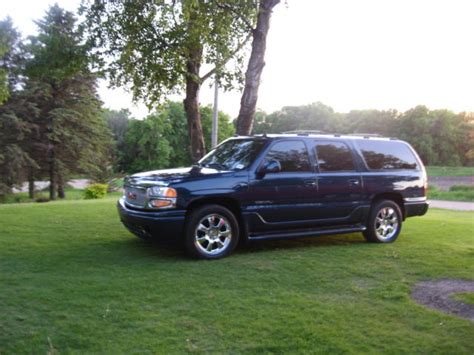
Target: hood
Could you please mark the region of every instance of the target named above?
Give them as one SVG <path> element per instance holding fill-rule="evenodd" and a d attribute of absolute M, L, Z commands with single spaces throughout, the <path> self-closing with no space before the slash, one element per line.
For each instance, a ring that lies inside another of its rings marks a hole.
<path fill-rule="evenodd" d="M 216 170 L 216 169 L 193 166 L 194 167 L 171 169 L 166 169 L 137 173 L 126 177 L 124 182 L 126 185 L 159 186 L 167 186 L 172 183 L 176 183 L 192 179 L 200 178 L 207 176 L 228 173 L 229 171 Z"/>

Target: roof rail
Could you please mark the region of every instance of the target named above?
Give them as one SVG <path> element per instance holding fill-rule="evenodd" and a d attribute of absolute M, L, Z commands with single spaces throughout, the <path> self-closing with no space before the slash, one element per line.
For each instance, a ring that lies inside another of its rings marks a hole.
<path fill-rule="evenodd" d="M 382 135 L 373 133 L 353 133 L 351 134 L 346 134 L 349 136 L 360 136 L 365 138 L 376 137 L 383 137 Z"/>
<path fill-rule="evenodd" d="M 294 134 L 301 135 L 318 134 L 325 134 L 326 132 L 318 130 L 295 130 L 291 131 L 286 131 L 282 133 L 285 134 Z"/>

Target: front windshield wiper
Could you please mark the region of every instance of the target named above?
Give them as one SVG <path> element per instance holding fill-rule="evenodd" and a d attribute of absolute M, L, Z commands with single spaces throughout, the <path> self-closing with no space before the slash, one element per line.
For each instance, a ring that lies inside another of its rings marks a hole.
<path fill-rule="evenodd" d="M 230 170 L 226 165 L 218 163 L 210 163 L 206 164 L 200 164 L 201 167 L 213 168 L 219 170 Z"/>

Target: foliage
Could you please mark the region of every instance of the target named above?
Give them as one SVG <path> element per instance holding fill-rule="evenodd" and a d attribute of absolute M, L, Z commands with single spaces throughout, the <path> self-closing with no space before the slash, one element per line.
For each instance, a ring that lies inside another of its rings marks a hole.
<path fill-rule="evenodd" d="M 84 198 L 87 199 L 98 199 L 103 198 L 107 195 L 108 185 L 106 184 L 94 183 L 96 184 L 91 184 L 87 186 L 84 190 Z"/>
<path fill-rule="evenodd" d="M 215 74 L 224 88 L 229 88 L 242 79 L 241 64 L 243 57 L 242 47 L 250 36 L 256 13 L 255 0 L 223 1 L 165 0 L 157 2 L 138 1 L 116 2 L 83 2 L 81 11 L 85 16 L 84 28 L 89 35 L 89 41 L 102 71 L 107 74 L 112 84 L 117 86 L 130 85 L 135 100 L 144 100 L 150 107 L 156 107 L 156 103 L 163 102 L 169 94 L 185 92 L 185 106 L 192 161 L 197 160 L 205 154 L 204 142 L 199 109 L 199 89 L 205 80 Z M 200 69 L 204 63 L 214 68 L 202 76 Z M 233 58 L 233 65 L 225 65 Z"/>
<path fill-rule="evenodd" d="M 34 127 L 30 121 L 39 114 L 37 108 L 28 97 L 36 95 L 30 87 L 20 90 L 23 80 L 20 70 L 24 63 L 24 57 L 20 50 L 21 44 L 21 34 L 16 31 L 10 18 L 0 21 L 0 77 L 0 117 L 0 200 L 4 198 L 13 186 L 20 184 L 25 176 L 25 169 L 29 166 L 36 166 L 31 156 L 31 143 L 30 136 Z"/>
<path fill-rule="evenodd" d="M 123 171 L 124 169 L 125 152 L 126 142 L 126 134 L 128 130 L 129 126 L 129 121 L 132 119 L 130 111 L 127 109 L 122 109 L 118 111 L 114 110 L 107 109 L 103 109 L 102 112 L 103 119 L 104 119 L 113 136 L 115 148 L 114 151 L 114 170 L 119 171 Z"/>
<path fill-rule="evenodd" d="M 137 1 L 133 2 L 83 2 L 81 12 L 87 16 L 84 26 L 88 33 L 90 42 L 99 64 L 99 68 L 108 74 L 112 84 L 119 86 L 131 84 L 134 98 L 143 100 L 151 107 L 164 100 L 169 94 L 180 93 L 184 90 L 185 78 L 188 74 L 187 63 L 190 47 L 201 46 L 203 54 L 202 63 L 214 66 L 219 65 L 219 75 L 222 85 L 227 88 L 232 87 L 233 81 L 242 79 L 241 67 L 244 53 L 238 50 L 249 31 L 248 24 L 255 20 L 256 7 L 253 0 L 240 1 L 238 7 L 234 1 L 208 2 L 189 0 L 174 1 L 166 0 L 158 2 Z M 235 61 L 229 66 L 223 65 L 230 57 Z"/>
<path fill-rule="evenodd" d="M 168 102 L 159 110 L 142 120 L 129 120 L 125 136 L 124 151 L 117 154 L 122 157 L 119 165 L 127 172 L 134 172 L 184 166 L 189 166 L 191 162 L 188 149 L 189 144 L 186 115 L 182 103 L 174 102 Z M 235 130 L 229 120 L 229 116 L 219 111 L 219 131 L 218 140 L 221 141 L 233 135 Z M 209 138 L 211 134 L 212 118 L 212 109 L 209 105 L 201 108 L 202 121 L 204 134 Z"/>
<path fill-rule="evenodd" d="M 43 19 L 37 21 L 39 32 L 37 36 L 30 38 L 30 43 L 27 48 L 32 57 L 26 62 L 26 73 L 29 80 L 41 86 L 44 94 L 37 102 L 41 113 L 35 121 L 38 130 L 36 151 L 51 182 L 50 198 L 54 200 L 56 184 L 60 193 L 64 190 L 65 180 L 70 173 L 85 173 L 97 180 L 106 180 L 112 143 L 111 136 L 100 114 L 100 102 L 96 93 L 96 77 L 89 71 L 88 64 L 87 47 L 83 45 L 81 35 L 76 27 L 76 20 L 72 13 L 63 10 L 57 5 L 50 7 Z M 39 171 L 35 175 L 44 173 Z"/>
<path fill-rule="evenodd" d="M 431 209 L 426 216 L 407 219 L 397 243 L 383 245 L 367 244 L 359 234 L 257 243 L 242 247 L 232 256 L 217 262 L 191 261 L 177 248 L 146 244 L 126 231 L 117 217 L 114 198 L 100 200 L 65 201 L 36 204 L 0 205 L 0 289 L 0 325 L 0 353 L 113 353 L 160 352 L 170 354 L 191 352 L 196 353 L 395 353 L 472 354 L 474 350 L 472 339 L 473 327 L 469 321 L 421 306 L 409 297 L 416 282 L 432 279 L 457 279 L 474 280 L 474 265 L 472 261 L 472 212 L 457 212 Z M 224 277 L 216 277 L 216 269 Z"/>
<path fill-rule="evenodd" d="M 375 110 L 355 110 L 345 114 L 336 112 L 330 107 L 319 102 L 308 105 L 284 107 L 280 110 L 267 115 L 262 112 L 258 112 L 253 133 L 278 133 L 296 130 L 317 130 L 330 133 L 369 133 L 398 138 L 405 140 L 412 144 L 425 164 L 455 166 L 472 164 L 474 161 L 470 155 L 474 140 L 474 123 L 472 116 L 464 113 L 456 114 L 448 110 L 430 110 L 424 106 L 418 106 L 403 113 L 392 110 L 385 111 Z"/>

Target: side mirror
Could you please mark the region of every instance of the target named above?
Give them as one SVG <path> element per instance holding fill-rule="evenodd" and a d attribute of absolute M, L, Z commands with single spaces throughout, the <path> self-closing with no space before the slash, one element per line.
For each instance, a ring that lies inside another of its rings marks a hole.
<path fill-rule="evenodd" d="M 261 177 L 268 173 L 277 173 L 281 171 L 281 165 L 279 161 L 277 160 L 269 160 L 264 163 L 258 170 L 257 174 Z"/>

